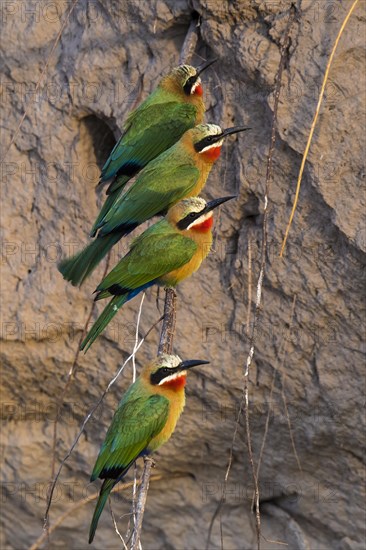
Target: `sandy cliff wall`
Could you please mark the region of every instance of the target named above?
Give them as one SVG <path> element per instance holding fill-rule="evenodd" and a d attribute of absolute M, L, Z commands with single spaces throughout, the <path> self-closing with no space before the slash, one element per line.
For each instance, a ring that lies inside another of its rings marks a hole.
<path fill-rule="evenodd" d="M 34 90 L 65 13 L 66 2 L 8 2 L 3 10 L 3 42 L 6 54 L 3 76 L 3 143 L 8 144 L 28 99 L 34 103 L 3 166 L 2 224 L 4 230 L 2 294 L 2 441 L 3 447 L 2 548 L 28 548 L 40 534 L 51 467 L 51 451 L 56 402 L 75 356 L 76 345 L 91 308 L 91 295 L 102 273 L 102 266 L 80 291 L 65 283 L 56 269 L 57 259 L 82 245 L 103 198 L 95 190 L 99 169 L 117 137 L 126 113 L 154 87 L 161 75 L 175 65 L 194 9 L 201 17 L 200 37 L 193 63 L 216 56 L 220 61 L 204 75 L 207 119 L 225 126 L 244 124 L 254 129 L 228 141 L 204 191 L 205 198 L 237 193 L 238 200 L 223 207 L 215 226 L 215 249 L 196 275 L 179 287 L 175 351 L 185 358 L 200 357 L 211 359 L 211 365 L 193 372 L 188 381 L 186 411 L 173 439 L 157 456 L 157 471 L 163 478 L 151 484 L 142 540 L 144 548 L 204 549 L 210 521 L 222 494 L 223 480 L 241 393 L 243 367 L 248 349 L 249 272 L 252 278 L 251 298 L 258 273 L 266 163 L 272 115 L 274 80 L 280 57 L 279 41 L 287 21 L 289 2 L 235 1 L 229 4 L 213 0 L 176 1 L 114 0 L 103 2 L 79 0 L 48 67 L 47 80 L 36 95 Z M 363 378 L 361 348 L 364 321 L 363 302 L 365 234 L 361 228 L 365 205 L 362 126 L 364 101 L 364 16 L 361 2 L 348 23 L 336 54 L 304 176 L 300 199 L 284 260 L 277 256 L 293 201 L 295 183 L 328 57 L 350 1 L 336 2 L 302 1 L 298 21 L 293 25 L 289 64 L 285 68 L 278 115 L 279 134 L 274 159 L 274 179 L 270 196 L 269 245 L 262 311 L 250 387 L 253 451 L 258 457 L 270 404 L 271 413 L 260 475 L 261 496 L 263 503 L 262 529 L 264 537 L 288 542 L 290 548 L 354 550 L 363 546 L 362 437 Z M 138 300 L 132 301 L 87 354 L 79 357 L 77 377 L 67 395 L 59 428 L 57 461 L 64 457 L 84 416 L 133 347 Z M 51 512 L 51 521 L 98 487 L 88 485 L 89 475 L 116 403 L 133 375 L 129 366 L 89 426 L 63 471 Z M 250 508 L 252 484 L 242 419 L 234 449 L 233 464 L 222 514 L 224 549 L 254 548 L 255 528 Z M 94 502 L 73 513 L 53 534 L 50 548 L 85 548 Z M 103 514 L 94 548 L 120 548 L 109 514 Z M 146 295 L 139 333 L 143 334 L 159 316 L 155 290 Z M 138 366 L 156 354 L 158 330 L 153 331 L 137 355 Z M 286 398 L 302 473 L 293 452 L 282 395 Z M 286 355 L 281 351 L 295 296 L 296 303 Z M 120 498 L 112 500 L 116 515 L 129 512 L 129 503 Z M 220 548 L 219 519 L 215 520 L 210 548 Z M 270 392 L 275 365 L 279 368 L 272 396 Z M 121 243 L 111 261 L 127 248 Z M 279 547 L 264 540 L 263 548 Z M 126 517 L 119 522 L 124 533 Z"/>

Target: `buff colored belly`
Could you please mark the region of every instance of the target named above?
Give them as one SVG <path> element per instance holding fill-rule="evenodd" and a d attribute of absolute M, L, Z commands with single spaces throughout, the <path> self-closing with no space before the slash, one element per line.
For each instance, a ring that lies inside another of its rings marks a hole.
<path fill-rule="evenodd" d="M 160 433 L 152 439 L 149 445 L 148 444 L 148 449 L 150 452 L 154 451 L 166 442 L 171 436 L 175 429 L 178 420 L 183 410 L 185 403 L 185 399 L 184 388 L 179 392 L 174 392 L 174 397 L 170 399 L 170 406 L 168 419 L 164 427 Z"/>
<path fill-rule="evenodd" d="M 159 278 L 159 282 L 163 285 L 170 286 L 175 286 L 181 281 L 188 277 L 196 271 L 198 270 L 203 260 L 207 255 L 210 250 L 211 245 L 208 241 L 206 248 L 205 246 L 199 251 L 198 251 L 190 261 L 182 267 L 172 271 Z"/>

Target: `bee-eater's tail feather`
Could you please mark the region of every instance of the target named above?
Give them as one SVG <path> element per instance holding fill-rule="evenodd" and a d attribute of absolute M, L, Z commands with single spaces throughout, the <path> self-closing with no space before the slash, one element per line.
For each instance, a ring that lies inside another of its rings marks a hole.
<path fill-rule="evenodd" d="M 113 207 L 120 195 L 120 190 L 119 190 L 107 196 L 99 213 L 94 223 L 90 233 L 90 237 L 94 237 L 99 227 L 101 227 L 104 218 L 112 207 Z"/>
<path fill-rule="evenodd" d="M 121 233 L 112 233 L 103 237 L 97 238 L 93 241 L 80 252 L 75 255 L 60 262 L 58 268 L 65 280 L 70 281 L 75 286 L 81 285 L 84 281 L 92 272 L 103 258 L 113 246 L 121 237 Z"/>
<path fill-rule="evenodd" d="M 123 304 L 131 298 L 129 294 L 118 296 L 114 296 L 107 305 L 90 330 L 80 346 L 80 350 L 84 350 L 86 352 L 100 334 L 115 315 Z"/>
<path fill-rule="evenodd" d="M 90 527 L 89 534 L 89 545 L 93 541 L 97 527 L 100 516 L 106 503 L 108 497 L 114 485 L 116 484 L 117 480 L 113 479 L 105 479 L 102 485 L 96 506 L 94 512 Z"/>
<path fill-rule="evenodd" d="M 94 299 L 95 302 L 109 297 L 109 298 L 113 296 L 113 294 L 108 290 L 99 290 L 97 289 L 93 292 L 97 294 L 96 295 Z"/>
<path fill-rule="evenodd" d="M 131 162 L 129 168 L 132 174 L 128 175 L 121 174 L 117 176 L 110 184 L 106 192 L 107 195 L 111 195 L 118 191 L 119 192 L 124 188 L 126 184 L 142 167 L 140 163 L 135 163 Z M 126 170 L 126 167 L 122 168 L 122 169 Z"/>
<path fill-rule="evenodd" d="M 157 281 L 153 280 L 135 289 L 130 290 L 126 289 L 126 293 L 117 295 L 112 298 L 96 321 L 95 322 L 80 346 L 80 350 L 86 352 L 95 340 L 124 304 L 125 303 L 133 298 L 142 291 L 153 285 Z M 113 292 L 112 287 L 108 290 L 97 290 L 96 301 L 100 298 L 105 298 Z"/>

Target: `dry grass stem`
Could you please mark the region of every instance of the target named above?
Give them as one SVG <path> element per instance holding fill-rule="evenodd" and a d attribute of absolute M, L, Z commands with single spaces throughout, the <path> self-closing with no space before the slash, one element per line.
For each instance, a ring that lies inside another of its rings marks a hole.
<path fill-rule="evenodd" d="M 345 18 L 338 33 L 327 64 L 319 96 L 315 114 L 311 127 L 305 149 L 300 168 L 297 182 L 294 202 L 287 227 L 286 228 L 285 235 L 281 246 L 280 257 L 283 256 L 284 251 L 298 201 L 303 173 L 308 154 L 313 136 L 314 131 L 318 118 L 320 112 L 320 108 L 324 94 L 326 85 L 328 78 L 330 69 L 335 53 L 337 47 L 342 34 L 347 23 L 359 0 L 355 0 L 352 5 Z"/>

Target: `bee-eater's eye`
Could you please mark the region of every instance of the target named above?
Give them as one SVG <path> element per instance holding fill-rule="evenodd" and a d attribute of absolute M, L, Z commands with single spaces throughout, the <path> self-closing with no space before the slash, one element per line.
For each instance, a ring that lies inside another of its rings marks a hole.
<path fill-rule="evenodd" d="M 194 76 L 189 77 L 183 86 L 183 88 L 184 92 L 188 95 L 190 95 L 192 87 L 195 83 L 198 77 Z"/>

